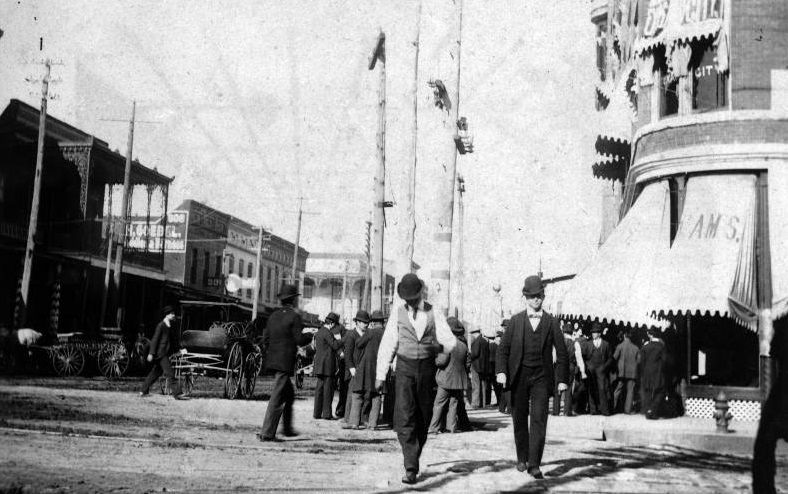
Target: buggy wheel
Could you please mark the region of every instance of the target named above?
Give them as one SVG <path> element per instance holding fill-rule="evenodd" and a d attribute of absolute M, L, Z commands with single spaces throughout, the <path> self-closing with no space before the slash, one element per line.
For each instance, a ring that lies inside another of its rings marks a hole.
<path fill-rule="evenodd" d="M 85 362 L 85 356 L 81 349 L 70 345 L 62 345 L 52 350 L 52 361 L 53 367 L 58 376 L 64 377 L 73 376 L 80 374 L 84 368 Z"/>
<path fill-rule="evenodd" d="M 224 397 L 230 399 L 234 399 L 238 397 L 241 387 L 244 367 L 244 363 L 242 347 L 240 343 L 237 342 L 232 345 L 228 354 L 225 380 Z"/>
<path fill-rule="evenodd" d="M 262 367 L 262 356 L 258 353 L 254 352 L 250 352 L 245 359 L 245 364 L 243 373 L 242 392 L 242 397 L 249 400 L 252 396 L 255 388 L 257 378 Z"/>
<path fill-rule="evenodd" d="M 102 374 L 109 379 L 118 378 L 124 375 L 128 369 L 130 361 L 129 355 L 125 347 L 121 344 L 116 343 L 103 348 L 98 352 L 97 359 L 98 368 Z"/>

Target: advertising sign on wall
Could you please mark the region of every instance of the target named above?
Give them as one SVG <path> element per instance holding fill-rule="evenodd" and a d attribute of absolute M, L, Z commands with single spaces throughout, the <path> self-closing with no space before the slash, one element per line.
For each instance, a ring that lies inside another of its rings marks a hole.
<path fill-rule="evenodd" d="M 164 241 L 164 252 L 171 253 L 182 253 L 186 251 L 186 245 L 188 229 L 188 211 L 172 211 L 167 214 L 166 227 L 160 219 L 151 219 L 149 224 L 144 218 L 132 217 L 127 227 L 127 244 L 129 248 L 152 252 L 160 252 Z"/>

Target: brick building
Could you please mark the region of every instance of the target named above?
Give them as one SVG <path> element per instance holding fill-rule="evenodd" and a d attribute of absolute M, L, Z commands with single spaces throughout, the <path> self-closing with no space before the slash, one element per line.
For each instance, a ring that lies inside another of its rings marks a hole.
<path fill-rule="evenodd" d="M 675 357 L 674 371 L 681 382 L 689 415 L 711 417 L 715 393 L 725 390 L 737 419 L 758 419 L 760 402 L 769 388 L 769 342 L 773 331 L 785 331 L 788 305 L 788 258 L 781 254 L 788 242 L 788 97 L 788 3 L 781 0 L 613 0 L 592 2 L 592 20 L 599 34 L 600 79 L 597 92 L 601 128 L 596 147 L 601 156 L 592 173 L 621 187 L 609 211 L 619 210 L 616 225 L 590 265 L 579 274 L 561 305 L 563 313 L 640 327 L 655 324 L 666 327 L 665 338 Z"/>

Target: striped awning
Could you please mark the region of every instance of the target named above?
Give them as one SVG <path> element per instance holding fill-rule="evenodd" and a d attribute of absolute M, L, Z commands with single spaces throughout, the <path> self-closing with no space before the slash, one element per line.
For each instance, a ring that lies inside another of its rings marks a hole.
<path fill-rule="evenodd" d="M 650 314 L 649 307 L 650 293 L 656 260 L 669 248 L 670 216 L 670 200 L 667 182 L 661 181 L 646 185 L 637 200 L 589 264 L 573 281 L 560 306 L 560 314 L 577 317 L 597 318 L 602 321 L 649 325 L 658 323 Z"/>
<path fill-rule="evenodd" d="M 650 308 L 659 313 L 731 316 L 741 324 L 753 330 L 757 329 L 757 307 L 755 243 L 756 235 L 756 176 L 751 174 L 726 174 L 719 175 L 692 176 L 687 181 L 685 202 L 678 230 L 672 246 L 656 262 L 657 270 L 650 297 Z"/>

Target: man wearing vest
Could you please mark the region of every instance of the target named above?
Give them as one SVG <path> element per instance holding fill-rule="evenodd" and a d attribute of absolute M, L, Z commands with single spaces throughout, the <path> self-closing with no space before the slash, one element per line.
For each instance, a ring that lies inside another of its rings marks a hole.
<path fill-rule="evenodd" d="M 526 310 L 512 317 L 500 343 L 496 360 L 497 381 L 504 386 L 508 386 L 512 392 L 512 413 L 517 459 L 517 471 L 526 471 L 536 479 L 544 478 L 540 468 L 545 442 L 548 408 L 548 398 L 552 393 L 554 380 L 558 381 L 558 392 L 567 390 L 568 374 L 568 354 L 558 319 L 543 310 L 544 288 L 540 276 L 530 276 L 525 280 L 523 291 L 527 306 Z M 553 366 L 553 349 L 556 355 L 556 367 Z"/>
<path fill-rule="evenodd" d="M 405 472 L 401 482 L 408 484 L 416 483 L 419 470 L 419 459 L 427 438 L 435 395 L 436 354 L 449 353 L 455 348 L 456 340 L 443 315 L 422 299 L 423 283 L 414 273 L 404 275 L 397 287 L 398 294 L 406 303 L 393 306 L 379 349 L 376 370 L 376 390 L 382 390 L 387 373 L 396 355 L 397 361 L 396 365 L 394 427 L 403 452 Z"/>

